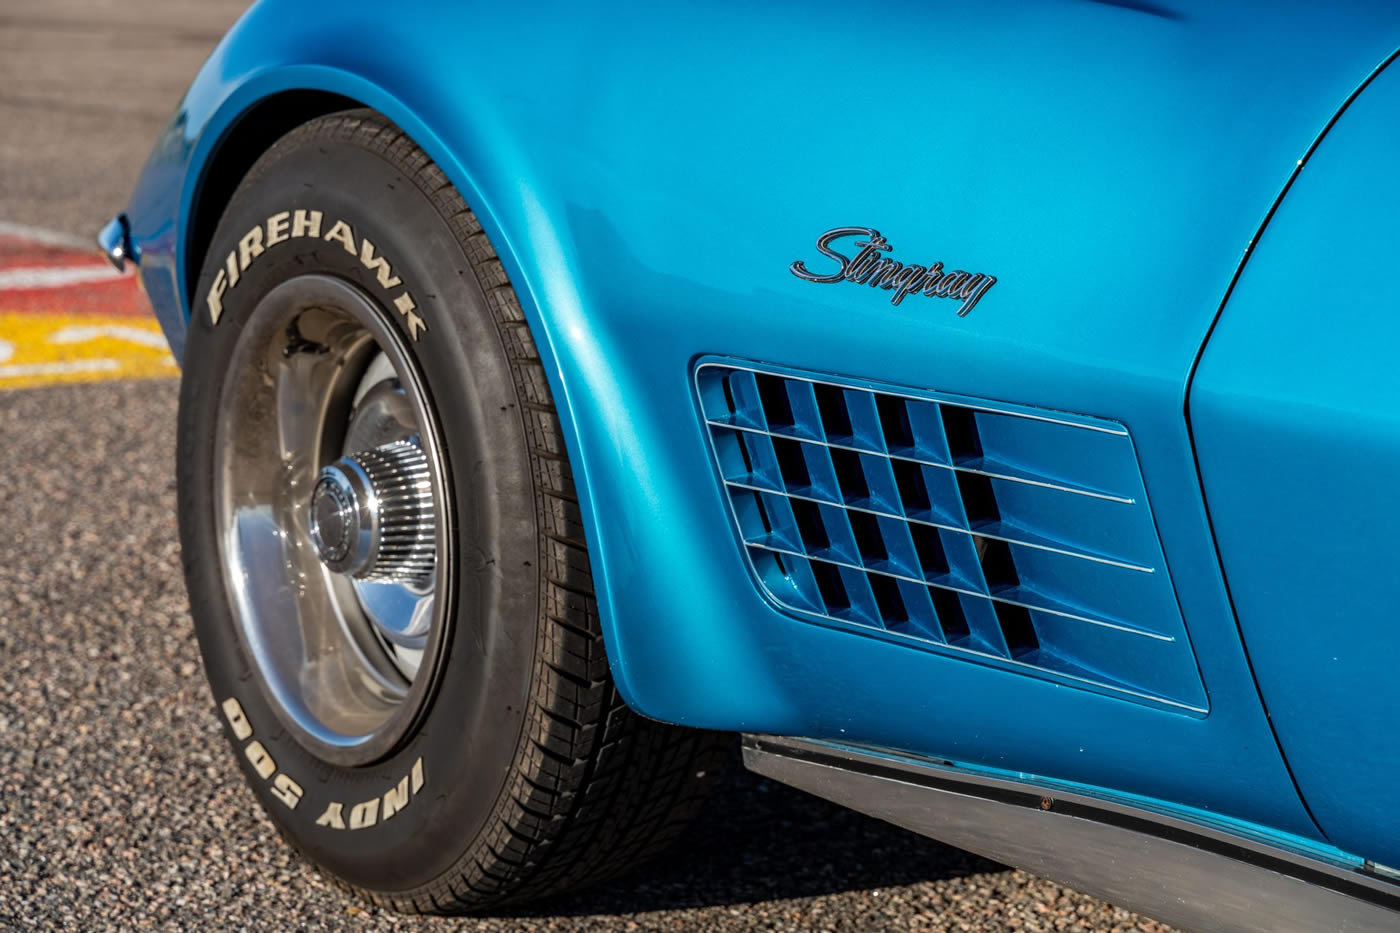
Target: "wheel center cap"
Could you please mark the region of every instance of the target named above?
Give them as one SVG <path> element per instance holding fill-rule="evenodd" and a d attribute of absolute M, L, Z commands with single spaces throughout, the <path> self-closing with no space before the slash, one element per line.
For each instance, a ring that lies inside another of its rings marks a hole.
<path fill-rule="evenodd" d="M 364 568 L 368 561 L 375 515 L 371 500 L 362 503 L 361 496 L 367 485 L 352 464 L 343 460 L 324 468 L 312 492 L 309 524 L 312 540 L 322 561 L 334 572 L 352 574 Z"/>
<path fill-rule="evenodd" d="M 310 531 L 321 560 L 329 565 L 337 565 L 346 561 L 359 528 L 356 503 L 353 490 L 343 472 L 337 466 L 325 470 L 312 491 Z"/>
<path fill-rule="evenodd" d="M 398 441 L 339 459 L 323 469 L 312 491 L 309 512 L 310 535 L 319 557 L 328 569 L 360 579 L 425 584 L 431 579 L 435 561 L 435 524 L 431 485 L 426 457 L 416 443 Z"/>

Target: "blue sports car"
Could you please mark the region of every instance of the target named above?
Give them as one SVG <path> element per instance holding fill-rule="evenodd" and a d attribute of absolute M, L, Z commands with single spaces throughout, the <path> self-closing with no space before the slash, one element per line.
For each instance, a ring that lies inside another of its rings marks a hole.
<path fill-rule="evenodd" d="M 1376 930 L 1400 927 L 1400 810 L 1388 798 L 1400 763 L 1400 534 L 1400 374 L 1400 5 L 1349 1 L 1255 5 L 1187 0 L 991 0 L 975 4 L 505 3 L 260 0 L 220 44 L 177 109 L 129 203 L 99 237 L 114 263 L 134 263 L 182 368 L 178 456 L 179 517 L 188 593 L 217 713 L 248 782 L 287 839 L 348 889 L 406 911 L 473 911 L 545 896 L 628 868 L 681 832 L 740 732 L 745 765 L 777 780 L 1190 928 Z"/>

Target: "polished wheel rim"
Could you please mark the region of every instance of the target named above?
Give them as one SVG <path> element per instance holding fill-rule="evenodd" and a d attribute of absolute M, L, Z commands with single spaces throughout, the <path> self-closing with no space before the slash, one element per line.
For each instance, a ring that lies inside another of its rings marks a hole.
<path fill-rule="evenodd" d="M 390 754 L 410 732 L 435 683 L 442 652 L 453 557 L 448 526 L 451 513 L 438 426 L 420 377 L 385 312 L 357 287 L 327 275 L 304 275 L 280 284 L 260 301 L 239 334 L 219 403 L 214 480 L 220 550 L 239 637 L 276 712 L 300 742 L 324 759 L 340 764 L 366 764 Z"/>

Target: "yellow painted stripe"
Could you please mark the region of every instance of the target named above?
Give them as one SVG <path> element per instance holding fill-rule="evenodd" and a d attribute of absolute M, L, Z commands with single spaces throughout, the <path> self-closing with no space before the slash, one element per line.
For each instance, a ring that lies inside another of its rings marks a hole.
<path fill-rule="evenodd" d="M 0 313 L 0 390 L 66 383 L 78 383 L 119 379 L 171 378 L 179 374 L 155 320 L 122 316 L 67 315 Z"/>

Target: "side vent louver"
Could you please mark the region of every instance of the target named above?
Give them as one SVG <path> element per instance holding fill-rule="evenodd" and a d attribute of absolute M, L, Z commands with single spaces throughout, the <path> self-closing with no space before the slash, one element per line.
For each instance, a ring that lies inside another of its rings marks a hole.
<path fill-rule="evenodd" d="M 1204 714 L 1208 705 L 1151 519 L 1131 438 L 1123 425 L 1106 420 L 794 373 L 761 371 L 744 364 L 707 361 L 695 373 L 700 407 L 742 546 L 763 593 L 777 606 L 802 618 L 857 630 L 1185 713 Z"/>

